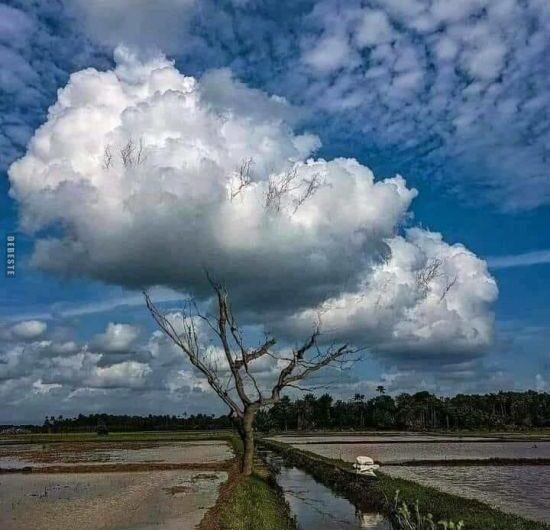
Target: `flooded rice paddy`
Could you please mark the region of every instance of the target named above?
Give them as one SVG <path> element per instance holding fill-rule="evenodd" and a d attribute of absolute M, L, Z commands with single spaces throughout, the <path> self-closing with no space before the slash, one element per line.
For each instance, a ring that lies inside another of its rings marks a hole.
<path fill-rule="evenodd" d="M 215 504 L 220 484 L 227 480 L 227 463 L 234 455 L 229 445 L 223 441 L 119 442 L 103 441 L 32 444 L 0 444 L 0 469 L 15 471 L 30 466 L 40 473 L 17 473 L 0 474 L 0 529 L 5 530 L 184 530 L 196 528 L 207 509 Z M 527 441 L 466 437 L 460 438 L 376 433 L 376 435 L 284 436 L 274 437 L 298 448 L 325 456 L 351 461 L 360 455 L 367 455 L 382 463 L 382 471 L 392 476 L 411 480 L 462 496 L 479 500 L 505 511 L 541 521 L 550 521 L 550 465 L 519 465 L 465 464 L 441 465 L 443 460 L 469 460 L 495 458 L 524 459 L 550 458 L 550 441 Z M 359 529 L 390 530 L 389 522 L 380 514 L 358 511 L 353 504 L 317 482 L 305 472 L 285 465 L 276 455 L 268 454 L 273 466 L 278 469 L 277 479 L 302 530 L 354 530 Z M 418 465 L 405 465 L 412 460 L 434 461 Z M 104 472 L 112 463 L 118 472 Z M 159 465 L 170 465 L 172 469 L 159 469 Z M 137 465 L 147 470 L 130 469 Z M 183 468 L 173 469 L 172 464 Z"/>
<path fill-rule="evenodd" d="M 351 462 L 361 455 L 370 456 L 382 464 L 381 471 L 394 477 L 404 478 L 457 495 L 479 500 L 504 511 L 540 521 L 550 522 L 550 465 L 530 465 L 528 459 L 550 459 L 550 441 L 538 441 L 498 440 L 485 438 L 481 441 L 471 437 L 467 439 L 447 438 L 419 435 L 363 436 L 347 435 L 341 436 L 306 436 L 300 437 L 288 436 L 275 438 L 297 448 L 324 456 Z M 476 460 L 486 460 L 490 458 L 524 460 L 520 466 L 510 462 L 506 465 L 476 464 Z M 416 460 L 425 461 L 423 465 L 405 465 Z M 456 460 L 469 460 L 468 465 L 462 465 Z M 445 465 L 445 461 L 456 461 L 451 465 Z"/>
<path fill-rule="evenodd" d="M 19 469 L 30 466 L 35 467 L 44 467 L 52 465 L 68 467 L 80 464 L 134 464 L 138 463 L 163 464 L 218 463 L 233 458 L 233 452 L 227 443 L 212 440 L 210 441 L 155 443 L 120 443 L 98 442 L 7 445 L 0 445 L 0 469 Z"/>
<path fill-rule="evenodd" d="M 491 442 L 466 442 L 443 441 L 438 443 L 421 442 L 391 443 L 378 442 L 366 443 L 292 443 L 294 447 L 319 454 L 326 457 L 341 459 L 350 462 L 355 461 L 356 456 L 367 455 L 382 463 L 402 463 L 417 460 L 430 460 L 437 461 L 444 460 L 500 458 L 505 459 L 550 459 L 550 441 L 539 442 L 523 441 Z"/>
<path fill-rule="evenodd" d="M 279 435 L 269 438 L 273 440 L 291 444 L 314 444 L 321 443 L 325 444 L 342 443 L 371 443 L 375 442 L 392 443 L 433 442 L 451 441 L 480 442 L 500 441 L 498 437 L 466 436 L 432 435 L 413 433 L 387 433 L 379 432 L 375 434 L 356 433 L 352 434 L 310 435 Z"/>
<path fill-rule="evenodd" d="M 196 528 L 207 510 L 216 502 L 220 484 L 227 480 L 227 473 L 223 468 L 234 455 L 228 443 L 213 440 L 186 442 L 113 442 L 105 441 L 34 444 L 0 445 L 0 467 L 4 472 L 0 477 L 0 530 L 190 530 Z M 182 466 L 175 470 L 159 470 L 158 465 Z M 39 473 L 20 473 L 26 467 L 31 467 Z M 190 464 L 198 469 L 182 469 Z M 136 471 L 135 464 L 144 469 Z M 108 469 L 107 464 L 116 465 Z"/>
<path fill-rule="evenodd" d="M 362 529 L 379 530 L 391 530 L 389 523 L 380 513 L 362 512 L 346 499 L 337 495 L 331 490 L 318 482 L 307 473 L 294 467 L 285 465 L 283 459 L 268 451 L 264 451 L 263 456 L 276 471 L 276 478 L 277 482 L 284 492 L 285 498 L 289 505 L 292 513 L 296 518 L 300 530 L 358 530 Z"/>
<path fill-rule="evenodd" d="M 488 466 L 399 466 L 385 467 L 382 471 L 392 476 L 416 481 L 424 485 L 433 486 L 450 493 L 484 502 L 503 511 L 546 522 L 550 521 L 550 466 Z"/>
<path fill-rule="evenodd" d="M 216 502 L 219 485 L 228 478 L 225 472 L 157 471 L 125 473 L 53 474 L 36 475 L 30 474 L 0 475 L 0 529 L 5 530 L 146 530 L 193 530 L 202 518 L 206 510 Z"/>

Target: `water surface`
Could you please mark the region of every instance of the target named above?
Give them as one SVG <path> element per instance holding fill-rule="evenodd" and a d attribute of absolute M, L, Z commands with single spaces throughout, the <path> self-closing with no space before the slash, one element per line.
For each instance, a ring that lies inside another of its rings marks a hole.
<path fill-rule="evenodd" d="M 321 443 L 325 444 L 340 443 L 365 443 L 380 442 L 387 443 L 410 442 L 437 442 L 452 441 L 479 442 L 500 441 L 499 437 L 467 436 L 437 435 L 410 433 L 377 433 L 372 434 L 366 433 L 354 433 L 322 435 L 295 435 L 291 434 L 277 435 L 269 438 L 273 440 L 291 444 L 316 444 Z"/>
<path fill-rule="evenodd" d="M 102 443 L 92 442 L 36 444 L 6 445 L 0 445 L 0 468 L 9 469 L 19 469 L 27 466 L 42 467 L 50 465 L 63 466 L 74 466 L 80 463 L 93 464 L 100 464 L 165 463 L 172 464 L 205 463 L 221 462 L 233 458 L 233 453 L 229 445 L 222 441 L 198 441 L 194 442 L 139 443 L 132 444 L 115 442 L 106 442 Z"/>
<path fill-rule="evenodd" d="M 192 530 L 199 523 L 207 509 L 215 503 L 219 485 L 228 478 L 225 472 L 157 471 L 156 472 L 65 474 L 13 474 L 0 476 L 0 529 L 8 530 Z"/>
<path fill-rule="evenodd" d="M 300 530 L 357 530 L 361 529 L 380 530 L 391 530 L 389 523 L 380 513 L 370 513 L 359 511 L 351 502 L 335 493 L 330 489 L 319 483 L 307 473 L 295 467 L 286 466 L 280 457 L 270 452 L 263 452 L 264 456 L 277 471 L 276 478 L 277 482 L 284 491 L 285 498 L 289 504 L 292 512 L 296 517 Z"/>
<path fill-rule="evenodd" d="M 550 522 L 550 466 L 535 466 L 524 465 L 520 466 L 391 466 L 383 468 L 383 472 L 392 476 L 416 481 L 424 485 L 433 486 L 446 492 L 473 499 L 479 500 L 507 512 L 542 521 Z"/>
<path fill-rule="evenodd" d="M 440 443 L 411 442 L 407 443 L 353 443 L 309 444 L 291 443 L 294 447 L 332 458 L 340 459 L 351 462 L 361 455 L 369 456 L 378 462 L 387 463 L 396 463 L 414 460 L 442 460 L 499 458 L 524 459 L 550 458 L 550 442 L 529 442 L 525 441 L 495 442 L 483 442 L 485 443 L 444 441 Z"/>

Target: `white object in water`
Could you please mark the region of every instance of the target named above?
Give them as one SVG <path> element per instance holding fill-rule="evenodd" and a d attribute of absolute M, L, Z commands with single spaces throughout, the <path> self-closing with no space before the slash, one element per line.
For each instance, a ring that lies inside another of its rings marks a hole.
<path fill-rule="evenodd" d="M 374 461 L 371 457 L 365 456 L 358 456 L 356 459 L 356 464 L 361 465 L 374 465 Z"/>
<path fill-rule="evenodd" d="M 376 476 L 374 472 L 375 470 L 379 469 L 379 465 L 375 464 L 373 459 L 369 457 L 365 456 L 359 456 L 356 458 L 356 462 L 353 466 L 357 473 L 363 475 Z"/>

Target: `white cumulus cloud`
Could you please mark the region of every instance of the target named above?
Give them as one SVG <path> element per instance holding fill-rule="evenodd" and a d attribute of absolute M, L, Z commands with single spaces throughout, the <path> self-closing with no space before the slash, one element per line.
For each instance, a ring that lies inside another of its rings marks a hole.
<path fill-rule="evenodd" d="M 312 159 L 319 138 L 293 129 L 293 110 L 284 99 L 254 90 L 233 79 L 226 70 L 211 72 L 200 80 L 183 75 L 164 56 L 143 60 L 126 48 L 118 48 L 115 55 L 116 69 L 102 72 L 90 68 L 73 74 L 29 144 L 26 155 L 10 167 L 11 194 L 19 203 L 22 227 L 28 231 L 40 231 L 33 258 L 34 264 L 50 271 L 85 276 L 134 288 L 161 284 L 203 297 L 209 295 L 205 269 L 227 284 L 237 305 L 258 321 L 274 321 L 323 309 L 328 320 L 331 304 L 352 304 L 350 316 L 339 324 L 340 329 L 357 337 L 358 331 L 376 325 L 380 336 L 375 342 L 391 352 L 438 348 L 447 340 L 447 350 L 472 350 L 488 344 L 492 319 L 489 305 L 496 297 L 496 287 L 483 262 L 461 246 L 447 246 L 439 236 L 416 228 L 400 236 L 401 227 L 409 222 L 408 208 L 416 195 L 401 176 L 377 180 L 370 169 L 353 159 Z M 104 353 L 129 347 L 134 333 L 113 323 L 98 340 Z M 440 269 L 423 292 L 414 281 L 435 260 L 441 260 Z M 397 67 L 406 74 L 416 59 L 412 51 Z M 376 318 L 379 311 L 389 315 L 383 325 L 362 323 Z M 62 235 L 47 235 L 50 226 L 64 226 Z M 453 284 L 439 302 L 445 280 Z"/>
<path fill-rule="evenodd" d="M 326 300 L 318 308 L 306 310 L 290 316 L 282 325 L 294 330 L 297 335 L 305 335 L 317 318 L 321 320 L 322 328 L 328 339 L 355 340 L 376 352 L 404 356 L 414 353 L 414 356 L 476 353 L 491 343 L 493 321 L 488 308 L 498 295 L 497 283 L 488 275 L 486 263 L 460 244 L 450 245 L 443 241 L 440 234 L 414 228 L 407 231 L 404 237 L 395 237 L 390 240 L 391 256 L 387 261 L 376 265 L 373 271 L 365 276 L 357 289 Z"/>
<path fill-rule="evenodd" d="M 23 321 L 16 324 L 11 327 L 11 332 L 18 338 L 28 340 L 35 339 L 41 335 L 46 331 L 47 327 L 47 323 L 37 320 L 29 320 L 27 321 Z"/>
<path fill-rule="evenodd" d="M 92 347 L 96 348 L 105 353 L 127 353 L 132 347 L 139 335 L 140 331 L 138 327 L 129 324 L 113 323 L 109 323 L 104 333 L 96 335 L 92 343 Z"/>

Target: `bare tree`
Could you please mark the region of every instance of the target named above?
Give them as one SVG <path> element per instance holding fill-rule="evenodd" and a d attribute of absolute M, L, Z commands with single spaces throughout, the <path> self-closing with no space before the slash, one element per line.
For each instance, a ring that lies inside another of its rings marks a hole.
<path fill-rule="evenodd" d="M 253 472 L 254 436 L 253 424 L 256 413 L 263 407 L 276 403 L 280 399 L 282 390 L 292 387 L 301 389 L 299 382 L 326 366 L 356 361 L 359 349 L 348 344 L 328 346 L 322 349 L 318 344 L 320 325 L 316 325 L 313 331 L 302 344 L 284 353 L 273 351 L 277 339 L 267 335 L 262 343 L 252 348 L 245 346 L 242 331 L 235 319 L 226 288 L 208 277 L 215 295 L 216 315 L 203 314 L 195 303 L 191 303 L 181 312 L 182 328 L 178 330 L 169 317 L 156 306 L 145 291 L 144 295 L 147 307 L 159 327 L 186 355 L 192 364 L 205 378 L 218 397 L 228 406 L 244 446 L 242 465 L 242 474 L 249 475 Z M 222 350 L 223 366 L 212 360 L 208 353 L 208 347 L 200 341 L 197 325 L 202 320 L 219 341 Z M 271 384 L 262 386 L 253 369 L 254 362 L 267 356 L 271 357 L 280 369 Z"/>

